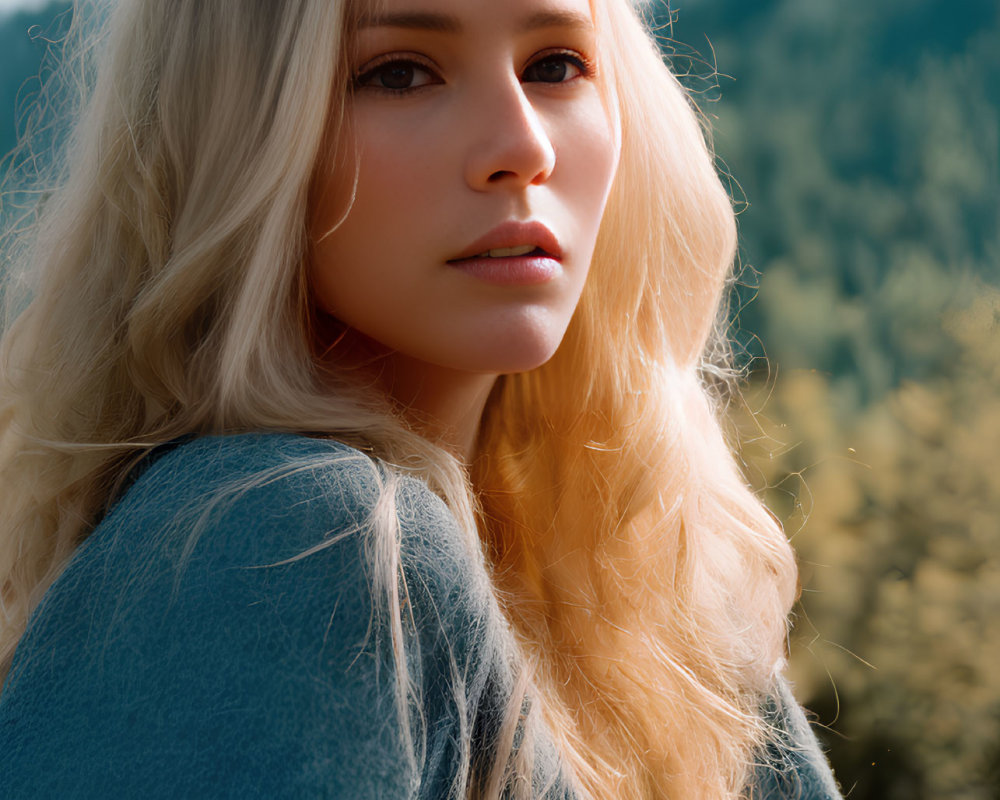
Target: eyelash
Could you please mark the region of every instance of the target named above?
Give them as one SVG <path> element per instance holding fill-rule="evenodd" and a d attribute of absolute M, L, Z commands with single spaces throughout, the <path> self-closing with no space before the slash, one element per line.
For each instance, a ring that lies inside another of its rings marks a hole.
<path fill-rule="evenodd" d="M 389 55 L 378 59 L 373 63 L 365 66 L 354 78 L 353 83 L 355 89 L 366 89 L 391 95 L 402 95 L 417 91 L 430 85 L 436 85 L 441 82 L 431 67 L 416 59 Z M 367 85 L 366 82 L 388 67 L 412 67 L 428 73 L 438 79 L 433 82 L 420 86 L 395 89 L 382 86 Z M 597 75 L 596 64 L 578 51 L 558 49 L 543 52 L 526 66 L 523 74 L 542 63 L 553 59 L 562 60 L 573 65 L 579 70 L 579 74 L 566 81 L 534 81 L 540 83 L 549 83 L 557 85 L 581 78 L 593 78 Z"/>

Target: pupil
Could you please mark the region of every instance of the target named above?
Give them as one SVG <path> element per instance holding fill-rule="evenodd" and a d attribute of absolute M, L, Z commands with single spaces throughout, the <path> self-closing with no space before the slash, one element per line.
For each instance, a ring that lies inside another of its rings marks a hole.
<path fill-rule="evenodd" d="M 395 89 L 401 89 L 408 88 L 411 84 L 413 80 L 413 67 L 408 65 L 395 65 L 385 70 L 382 75 L 382 84 L 384 88 Z"/>
<path fill-rule="evenodd" d="M 555 59 L 549 59 L 539 63 L 538 66 L 540 79 L 547 82 L 560 82 L 565 78 L 567 70 L 567 66 L 566 62 Z"/>

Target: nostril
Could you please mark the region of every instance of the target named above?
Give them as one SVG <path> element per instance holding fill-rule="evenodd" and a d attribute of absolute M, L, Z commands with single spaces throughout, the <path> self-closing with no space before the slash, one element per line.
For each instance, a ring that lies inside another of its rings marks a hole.
<path fill-rule="evenodd" d="M 496 182 L 501 180 L 506 177 L 511 176 L 515 176 L 514 172 L 506 170 L 502 170 L 492 173 L 489 177 L 489 182 Z"/>

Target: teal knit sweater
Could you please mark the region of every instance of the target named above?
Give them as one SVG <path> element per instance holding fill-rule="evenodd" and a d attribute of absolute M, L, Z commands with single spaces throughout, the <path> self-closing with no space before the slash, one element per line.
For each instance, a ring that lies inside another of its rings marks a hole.
<path fill-rule="evenodd" d="M 0 798 L 97 798 L 236 797 L 297 798 L 445 798 L 454 787 L 462 745 L 471 746 L 473 761 L 492 752 L 512 682 L 509 662 L 496 631 L 501 619 L 482 566 L 463 544 L 458 526 L 445 505 L 418 480 L 404 479 L 394 498 L 401 525 L 401 558 L 414 626 L 406 652 L 423 722 L 416 761 L 406 758 L 393 692 L 396 672 L 389 639 L 371 622 L 373 589 L 362 527 L 379 494 L 380 474 L 370 458 L 342 444 L 292 435 L 249 434 L 195 439 L 147 460 L 144 470 L 77 552 L 33 614 L 0 697 Z M 839 799 L 831 774 L 799 707 L 782 685 L 768 711 L 783 732 L 784 746 L 763 756 L 753 797 Z M 574 798 L 551 741 L 544 734 L 533 740 L 535 796 Z"/>

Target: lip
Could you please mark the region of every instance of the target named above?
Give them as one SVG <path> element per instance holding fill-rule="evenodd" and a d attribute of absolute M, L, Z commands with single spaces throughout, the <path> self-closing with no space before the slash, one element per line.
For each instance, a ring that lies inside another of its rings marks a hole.
<path fill-rule="evenodd" d="M 543 251 L 545 257 L 557 260 L 562 258 L 562 250 L 557 238 L 545 225 L 537 221 L 522 222 L 518 221 L 509 221 L 501 224 L 473 242 L 460 253 L 449 260 L 450 264 L 472 258 L 493 249 L 531 245 Z M 505 259 L 495 259 L 500 262 Z"/>

